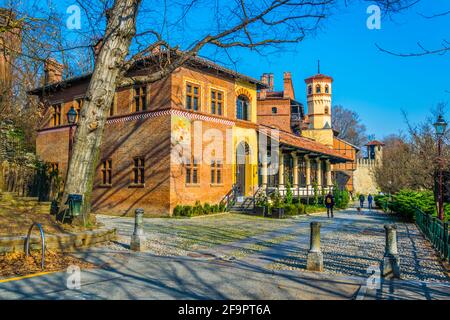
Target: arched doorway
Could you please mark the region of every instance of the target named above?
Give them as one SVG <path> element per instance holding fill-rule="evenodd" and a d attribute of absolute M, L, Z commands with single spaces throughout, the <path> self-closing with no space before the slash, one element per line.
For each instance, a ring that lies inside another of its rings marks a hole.
<path fill-rule="evenodd" d="M 247 142 L 243 141 L 237 145 L 236 152 L 236 160 L 235 181 L 239 196 L 244 196 L 246 191 L 246 169 L 248 164 L 250 152 L 250 148 Z"/>

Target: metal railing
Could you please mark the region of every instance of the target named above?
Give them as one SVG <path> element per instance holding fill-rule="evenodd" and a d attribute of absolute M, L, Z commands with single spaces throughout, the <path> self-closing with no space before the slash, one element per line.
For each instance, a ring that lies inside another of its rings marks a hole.
<path fill-rule="evenodd" d="M 236 200 L 238 192 L 238 188 L 236 184 L 233 184 L 232 188 L 224 197 L 221 201 L 221 203 L 224 203 L 226 207 L 226 211 L 230 211 L 229 210 L 236 202 Z"/>
<path fill-rule="evenodd" d="M 449 239 L 450 241 L 449 233 L 448 222 L 445 223 L 435 217 L 432 216 L 421 211 L 420 209 L 416 208 L 416 223 L 420 229 L 433 246 L 438 252 L 442 258 L 446 259 L 450 264 L 450 250 Z"/>
<path fill-rule="evenodd" d="M 42 270 L 44 269 L 45 265 L 45 237 L 43 229 L 40 223 L 33 223 L 29 229 L 26 240 L 25 245 L 25 249 L 26 257 L 30 256 L 29 255 L 30 243 L 30 238 L 33 227 L 36 226 L 39 228 L 42 244 L 42 255 L 41 266 Z"/>

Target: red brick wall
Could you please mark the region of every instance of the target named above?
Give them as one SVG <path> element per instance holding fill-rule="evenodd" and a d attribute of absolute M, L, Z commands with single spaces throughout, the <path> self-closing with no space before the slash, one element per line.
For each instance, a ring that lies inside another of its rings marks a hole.
<path fill-rule="evenodd" d="M 258 124 L 261 124 L 273 127 L 289 132 L 291 131 L 290 122 L 290 99 L 268 99 L 266 100 L 258 100 L 257 114 L 257 118 Z M 277 114 L 272 114 L 272 107 L 277 107 Z"/>

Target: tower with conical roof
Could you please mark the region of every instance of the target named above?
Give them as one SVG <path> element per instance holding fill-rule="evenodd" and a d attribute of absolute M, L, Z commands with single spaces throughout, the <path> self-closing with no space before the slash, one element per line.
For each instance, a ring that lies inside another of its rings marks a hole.
<path fill-rule="evenodd" d="M 318 66 L 318 73 L 315 75 L 305 79 L 307 94 L 308 118 L 308 127 L 303 131 L 303 135 L 311 138 L 329 146 L 333 146 L 333 131 L 331 125 L 331 114 L 332 92 L 332 86 L 333 78 L 324 74 L 320 73 L 320 66 Z"/>

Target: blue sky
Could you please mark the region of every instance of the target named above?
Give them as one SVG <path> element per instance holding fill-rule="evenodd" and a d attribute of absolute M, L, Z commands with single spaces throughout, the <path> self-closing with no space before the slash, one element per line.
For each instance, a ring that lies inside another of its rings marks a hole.
<path fill-rule="evenodd" d="M 264 72 L 273 72 L 275 76 L 275 85 L 281 88 L 283 71 L 291 71 L 295 84 L 296 98 L 305 103 L 305 85 L 303 79 L 317 72 L 317 59 L 321 60 L 321 72 L 332 76 L 335 80 L 334 84 L 333 105 L 340 104 L 355 111 L 361 116 L 369 134 L 374 134 L 379 140 L 390 133 L 397 133 L 406 128 L 401 110 L 405 110 L 412 122 L 419 122 L 430 115 L 430 109 L 440 102 L 450 102 L 450 52 L 442 56 L 437 55 L 403 58 L 380 52 L 375 46 L 375 42 L 382 47 L 393 51 L 405 53 L 418 51 L 417 40 L 428 49 L 439 47 L 443 39 L 450 39 L 450 16 L 429 20 L 419 16 L 417 12 L 430 14 L 450 10 L 450 2 L 447 7 L 429 7 L 421 6 L 395 18 L 394 22 L 387 18 L 382 20 L 381 30 L 369 30 L 366 26 L 366 6 L 354 6 L 332 17 L 325 26 L 324 32 L 297 45 L 294 51 L 263 57 L 253 54 L 243 55 L 239 65 L 241 71 L 256 76 Z M 253 61 L 250 65 L 247 61 Z"/>
<path fill-rule="evenodd" d="M 417 42 L 430 49 L 439 47 L 443 39 L 450 40 L 450 15 L 429 20 L 422 17 L 417 13 L 431 14 L 450 10 L 450 3 L 443 5 L 444 1 L 423 0 L 420 5 L 391 19 L 383 17 L 380 30 L 369 30 L 366 26 L 368 2 L 354 1 L 352 6 L 341 9 L 326 20 L 318 34 L 298 44 L 289 46 L 288 50 L 262 55 L 246 49 L 230 50 L 232 58 L 236 63 L 228 66 L 236 69 L 240 72 L 258 78 L 265 72 L 274 72 L 276 89 L 281 89 L 283 71 L 291 71 L 295 86 L 297 100 L 305 103 L 305 85 L 303 80 L 317 72 L 317 59 L 321 60 L 321 72 L 332 76 L 335 80 L 333 90 L 333 105 L 339 104 L 357 112 L 366 126 L 368 134 L 375 134 L 376 138 L 381 139 L 386 135 L 404 130 L 406 128 L 401 110 L 405 110 L 412 122 L 418 122 L 430 115 L 430 111 L 438 102 L 450 102 L 450 52 L 445 55 L 432 55 L 420 57 L 400 58 L 381 52 L 375 47 L 375 43 L 389 50 L 405 53 L 418 51 Z M 170 34 L 172 42 L 199 37 L 194 33 L 208 30 L 203 28 L 202 23 L 211 23 L 204 11 L 204 7 L 192 13 L 192 18 Z M 151 9 L 144 21 L 158 21 L 161 17 L 161 10 L 154 5 L 159 1 L 144 1 L 144 8 L 140 11 L 147 12 L 146 3 Z M 75 3 L 69 0 L 59 0 L 55 2 L 58 11 L 64 14 L 68 6 Z M 211 49 L 200 52 L 225 64 L 230 62 L 223 56 L 211 55 Z M 77 36 L 68 32 L 68 36 Z M 450 111 L 447 116 L 450 121 Z"/>

